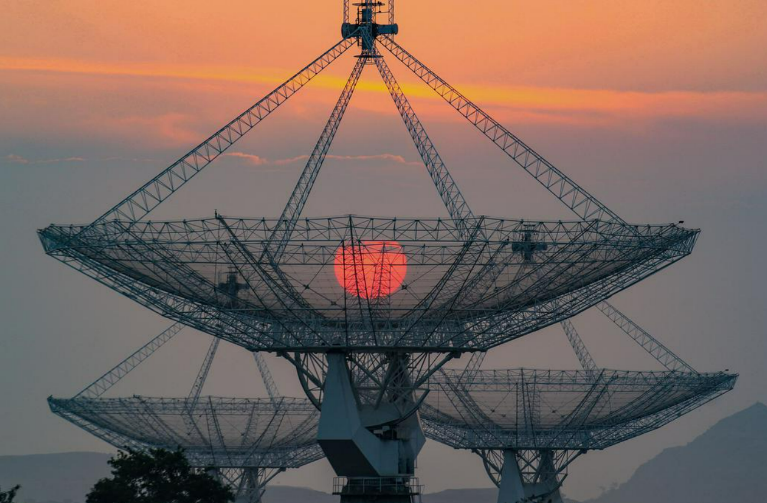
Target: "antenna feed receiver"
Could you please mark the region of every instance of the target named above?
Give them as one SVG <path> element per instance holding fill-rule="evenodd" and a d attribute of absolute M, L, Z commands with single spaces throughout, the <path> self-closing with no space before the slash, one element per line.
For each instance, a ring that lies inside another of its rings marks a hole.
<path fill-rule="evenodd" d="M 373 39 L 379 35 L 397 35 L 399 31 L 397 23 L 391 24 L 367 24 L 347 23 L 343 23 L 341 31 L 342 36 L 344 39 L 353 37 L 357 38 L 361 37 L 360 28 L 365 29 L 372 28 Z"/>

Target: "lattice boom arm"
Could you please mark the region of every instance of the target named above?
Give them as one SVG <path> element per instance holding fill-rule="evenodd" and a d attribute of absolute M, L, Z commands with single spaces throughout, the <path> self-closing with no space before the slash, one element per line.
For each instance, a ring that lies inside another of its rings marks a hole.
<path fill-rule="evenodd" d="M 561 325 L 583 369 L 589 372 L 598 372 L 599 369 L 591 355 L 571 321 L 569 319 L 561 321 Z"/>
<path fill-rule="evenodd" d="M 96 398 L 102 395 L 133 370 L 171 339 L 185 327 L 180 323 L 175 323 L 150 341 L 117 365 L 93 383 L 77 394 L 75 398 L 81 397 Z"/>
<path fill-rule="evenodd" d="M 199 399 L 217 351 L 221 339 L 214 337 L 204 359 L 200 369 L 188 397 L 190 400 L 191 408 L 193 409 Z"/>
<path fill-rule="evenodd" d="M 669 370 L 674 371 L 684 371 L 698 373 L 695 369 L 683 360 L 654 337 L 630 319 L 624 314 L 606 301 L 603 301 L 597 304 L 597 308 L 609 319 L 622 330 L 662 365 Z"/>
<path fill-rule="evenodd" d="M 263 356 L 256 352 L 253 353 L 255 362 L 261 375 L 263 381 L 267 392 L 272 402 L 275 403 L 280 400 L 280 395 L 278 389 L 266 362 L 263 358 Z"/>
<path fill-rule="evenodd" d="M 475 377 L 485 359 L 486 353 L 485 351 L 481 351 L 472 353 L 469 361 L 464 369 L 460 379 L 461 382 L 468 386 L 472 384 Z"/>
<path fill-rule="evenodd" d="M 113 219 L 125 219 L 131 222 L 136 222 L 145 216 L 179 189 L 261 121 L 269 115 L 354 44 L 352 39 L 344 39 L 309 64 L 250 108 L 245 111 L 214 134 L 97 219 L 94 224 Z"/>
<path fill-rule="evenodd" d="M 298 219 L 308 199 L 311 190 L 323 164 L 332 142 L 351 99 L 365 65 L 365 58 L 359 58 L 334 108 L 318 141 L 313 150 L 301 175 L 284 209 L 277 226 L 272 234 L 268 248 L 273 260 L 278 262 L 286 246 Z"/>
<path fill-rule="evenodd" d="M 450 216 L 460 230 L 464 239 L 468 238 L 469 232 L 466 222 L 475 220 L 473 214 L 455 182 L 402 90 L 383 58 L 379 57 L 374 60 L 391 96 L 394 101 L 436 188 Z"/>
<path fill-rule="evenodd" d="M 394 41 L 392 36 L 379 37 L 380 42 L 398 59 L 471 123 L 580 218 L 586 220 L 596 219 L 624 222 L 621 218 L 528 146 L 485 112 L 427 67 L 411 54 Z"/>

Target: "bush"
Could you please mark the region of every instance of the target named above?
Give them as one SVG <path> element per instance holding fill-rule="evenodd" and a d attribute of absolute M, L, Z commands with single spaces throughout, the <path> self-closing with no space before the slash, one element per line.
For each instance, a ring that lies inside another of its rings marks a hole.
<path fill-rule="evenodd" d="M 162 449 L 154 449 L 146 452 L 131 451 L 118 453 L 117 457 L 108 461 L 112 469 L 112 477 L 99 480 L 87 496 L 86 503 L 229 503 L 235 498 L 231 491 L 207 473 L 200 473 L 191 468 L 182 450 L 170 451 Z"/>

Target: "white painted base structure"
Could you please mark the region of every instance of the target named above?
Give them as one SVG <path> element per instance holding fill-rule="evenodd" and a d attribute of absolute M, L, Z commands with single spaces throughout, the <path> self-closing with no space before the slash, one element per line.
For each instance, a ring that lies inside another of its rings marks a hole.
<path fill-rule="evenodd" d="M 340 352 L 327 354 L 328 363 L 317 440 L 338 477 L 334 485 L 334 493 L 340 495 L 342 503 L 361 503 L 374 501 L 378 503 L 411 503 L 419 497 L 420 489 L 413 477 L 416 458 L 425 441 L 417 415 L 406 412 L 414 404 L 408 399 L 399 399 L 394 402 L 383 399 L 374 404 L 362 404 L 358 392 L 354 388 L 344 354 Z M 396 358 L 391 365 L 398 365 Z"/>

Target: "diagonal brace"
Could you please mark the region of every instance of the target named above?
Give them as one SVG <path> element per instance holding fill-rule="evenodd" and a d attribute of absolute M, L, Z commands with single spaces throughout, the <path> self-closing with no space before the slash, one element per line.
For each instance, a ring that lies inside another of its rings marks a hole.
<path fill-rule="evenodd" d="M 311 154 L 299 179 L 265 248 L 264 253 L 270 254 L 273 261 L 278 262 L 285 249 L 299 217 L 308 199 L 311 190 L 318 175 L 359 80 L 367 59 L 363 57 L 358 59 L 344 88 Z"/>
<path fill-rule="evenodd" d="M 179 189 L 229 148 L 238 140 L 269 115 L 353 45 L 354 39 L 343 39 L 331 48 L 211 136 L 131 194 L 83 229 L 81 233 L 102 222 L 114 219 L 126 219 L 132 223 L 139 221 Z"/>
<path fill-rule="evenodd" d="M 381 44 L 474 126 L 501 149 L 529 174 L 580 218 L 584 220 L 604 220 L 620 223 L 625 223 L 620 217 L 508 130 L 401 46 L 389 35 L 378 38 Z"/>
<path fill-rule="evenodd" d="M 475 217 L 424 128 L 388 66 L 382 57 L 376 57 L 374 60 L 392 98 L 408 130 L 438 192 L 451 218 L 458 228 L 463 239 L 467 239 L 471 233 L 470 224 Z"/>

